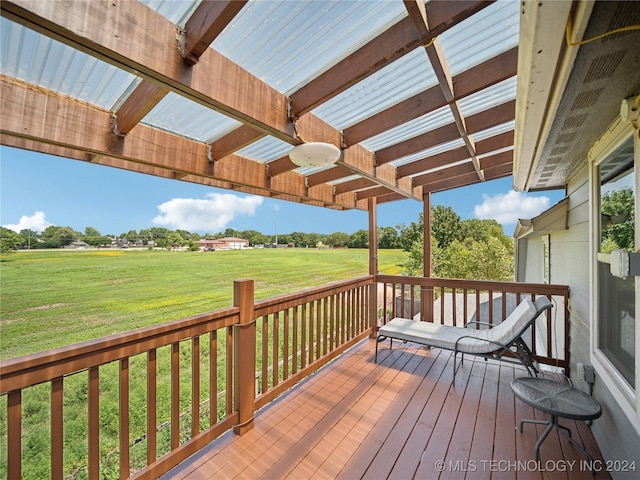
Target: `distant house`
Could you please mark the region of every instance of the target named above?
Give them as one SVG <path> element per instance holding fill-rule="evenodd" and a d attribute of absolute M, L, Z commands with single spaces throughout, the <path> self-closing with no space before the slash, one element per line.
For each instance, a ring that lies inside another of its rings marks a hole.
<path fill-rule="evenodd" d="M 68 245 L 64 246 L 64 248 L 73 249 L 84 249 L 90 247 L 90 245 L 83 241 L 77 240 L 75 240 Z"/>
<path fill-rule="evenodd" d="M 218 249 L 227 250 L 234 250 L 248 248 L 249 246 L 249 241 L 244 239 L 233 237 L 227 237 L 220 239 L 205 239 L 198 242 L 200 249 L 205 250 L 214 250 Z"/>

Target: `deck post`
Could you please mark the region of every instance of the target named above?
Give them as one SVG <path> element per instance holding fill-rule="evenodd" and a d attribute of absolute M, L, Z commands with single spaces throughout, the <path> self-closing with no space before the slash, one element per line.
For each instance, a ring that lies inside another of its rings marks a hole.
<path fill-rule="evenodd" d="M 432 266 L 431 257 L 431 203 L 430 192 L 427 191 L 423 193 L 423 276 L 430 279 Z M 433 305 L 434 297 L 433 286 L 422 286 L 420 300 L 421 320 L 433 322 Z"/>
<path fill-rule="evenodd" d="M 233 340 L 233 354 L 234 358 L 233 365 L 234 407 L 239 416 L 238 424 L 233 429 L 235 434 L 242 435 L 253 428 L 255 393 L 256 336 L 256 325 L 254 315 L 254 281 L 249 279 L 234 281 L 234 306 L 240 308 L 239 323 L 234 325 Z"/>
<path fill-rule="evenodd" d="M 369 305 L 369 325 L 366 327 L 371 328 L 370 337 L 375 338 L 377 334 L 378 322 L 378 314 L 377 310 L 378 304 L 378 286 L 377 277 L 378 273 L 377 222 L 377 198 L 370 198 L 368 201 L 369 223 L 369 275 L 374 276 L 374 283 L 370 286 Z"/>

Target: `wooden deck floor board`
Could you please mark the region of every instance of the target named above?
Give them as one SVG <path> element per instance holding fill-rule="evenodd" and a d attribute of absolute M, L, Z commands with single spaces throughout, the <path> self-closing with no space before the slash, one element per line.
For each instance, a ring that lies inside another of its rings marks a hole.
<path fill-rule="evenodd" d="M 406 344 L 394 344 L 394 349 L 380 348 L 378 364 L 373 361 L 374 340 L 365 340 L 305 381 L 256 413 L 254 428 L 240 438 L 229 432 L 168 473 L 164 478 L 197 480 L 212 479 L 349 479 L 367 478 L 430 479 L 525 479 L 546 480 L 560 478 L 583 479 L 592 478 L 579 451 L 553 431 L 540 450 L 541 464 L 534 463 L 534 445 L 545 427 L 528 424 L 522 434 L 516 428 L 520 418 L 547 418 L 514 398 L 509 383 L 517 376 L 526 375 L 526 371 L 514 365 L 467 358 L 452 387 L 452 353 L 436 349 L 429 350 Z M 597 459 L 602 459 L 588 426 L 582 422 L 565 421 L 576 439 Z M 560 471 L 561 462 L 575 465 L 572 472 Z M 597 472 L 596 479 L 611 478 L 604 472 Z"/>
<path fill-rule="evenodd" d="M 440 351 L 435 350 L 424 356 L 422 362 L 416 370 L 411 382 L 404 390 L 403 395 L 399 397 L 394 408 L 379 422 L 375 426 L 359 446 L 357 452 L 353 455 L 348 464 L 340 473 L 339 479 L 362 478 L 368 469 L 380 475 L 386 474 L 393 465 L 391 460 L 398 457 L 406 440 L 407 435 L 414 427 L 432 389 L 424 386 L 426 376 L 438 360 L 443 366 L 446 362 L 445 356 L 439 356 Z"/>

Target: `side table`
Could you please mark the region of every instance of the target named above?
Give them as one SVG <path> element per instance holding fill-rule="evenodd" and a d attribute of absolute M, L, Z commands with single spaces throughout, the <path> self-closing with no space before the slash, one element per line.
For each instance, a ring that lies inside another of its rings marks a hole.
<path fill-rule="evenodd" d="M 539 461 L 539 450 L 540 446 L 554 427 L 593 463 L 593 459 L 584 448 L 573 439 L 570 430 L 558 423 L 558 418 L 564 418 L 578 420 L 592 420 L 601 416 L 602 410 L 600 403 L 592 397 L 578 389 L 569 385 L 539 377 L 524 377 L 514 379 L 511 383 L 511 388 L 515 396 L 533 408 L 543 411 L 549 415 L 548 421 L 522 419 L 519 423 L 519 428 L 522 433 L 524 423 L 544 424 L 548 426 L 535 445 L 535 460 Z"/>

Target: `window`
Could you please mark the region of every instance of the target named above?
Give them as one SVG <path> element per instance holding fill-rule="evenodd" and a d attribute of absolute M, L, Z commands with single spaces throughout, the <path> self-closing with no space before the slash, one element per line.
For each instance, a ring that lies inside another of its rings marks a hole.
<path fill-rule="evenodd" d="M 624 142 L 598 165 L 599 195 L 598 201 L 600 216 L 597 271 L 598 279 L 598 313 L 597 346 L 633 389 L 635 387 L 635 278 L 631 276 L 627 278 L 621 278 L 611 275 L 609 257 L 612 250 L 621 249 L 635 251 L 635 179 L 633 138 Z"/>

